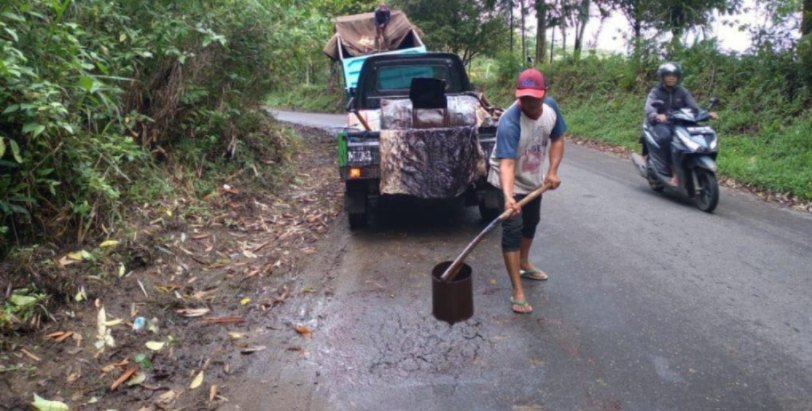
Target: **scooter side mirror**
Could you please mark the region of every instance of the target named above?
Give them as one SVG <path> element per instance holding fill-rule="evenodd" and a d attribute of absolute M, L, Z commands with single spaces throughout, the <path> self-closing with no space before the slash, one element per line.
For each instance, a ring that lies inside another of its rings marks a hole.
<path fill-rule="evenodd" d="M 709 99 L 709 110 L 716 105 L 719 101 L 720 100 L 716 97 L 714 96 Z"/>

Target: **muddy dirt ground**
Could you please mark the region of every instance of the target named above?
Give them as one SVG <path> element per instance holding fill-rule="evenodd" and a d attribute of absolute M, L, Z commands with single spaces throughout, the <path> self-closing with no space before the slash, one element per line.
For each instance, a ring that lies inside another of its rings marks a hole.
<path fill-rule="evenodd" d="M 103 279 L 77 278 L 80 299 L 51 312 L 52 321 L 44 321 L 39 330 L 16 338 L 4 337 L 0 361 L 0 410 L 29 410 L 34 395 L 68 404 L 72 410 L 100 410 L 215 409 L 230 399 L 231 383 L 263 350 L 275 350 L 294 357 L 301 354 L 297 345 L 280 345 L 274 338 L 308 339 L 310 330 L 306 324 L 268 325 L 281 309 L 314 290 L 303 287 L 297 280 L 298 267 L 314 253 L 317 246 L 341 208 L 342 188 L 335 169 L 334 145 L 329 133 L 315 129 L 297 128 L 304 144 L 292 163 L 296 171 L 274 193 L 224 186 L 217 192 L 219 206 L 207 211 L 186 209 L 182 203 L 173 209 L 136 208 L 133 217 L 145 221 L 122 246 L 142 256 L 119 279 L 115 274 Z M 86 262 L 67 259 L 65 268 L 79 277 Z M 147 321 L 139 332 L 133 331 L 133 323 L 139 316 Z"/>

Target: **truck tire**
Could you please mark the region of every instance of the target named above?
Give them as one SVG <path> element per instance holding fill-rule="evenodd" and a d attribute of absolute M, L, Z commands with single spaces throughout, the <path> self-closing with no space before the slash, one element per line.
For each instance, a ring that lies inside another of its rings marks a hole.
<path fill-rule="evenodd" d="M 349 225 L 351 230 L 355 230 L 366 227 L 368 224 L 368 215 L 365 211 L 364 213 L 348 213 L 348 217 Z"/>
<path fill-rule="evenodd" d="M 479 202 L 479 209 L 481 217 L 483 220 L 490 223 L 495 219 L 501 214 L 501 210 L 497 208 L 488 208 L 486 205 L 484 200 Z"/>

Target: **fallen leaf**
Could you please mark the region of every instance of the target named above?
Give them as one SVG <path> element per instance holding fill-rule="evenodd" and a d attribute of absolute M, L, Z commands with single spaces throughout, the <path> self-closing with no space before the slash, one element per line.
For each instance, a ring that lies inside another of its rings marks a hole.
<path fill-rule="evenodd" d="M 165 342 L 149 341 L 145 343 L 145 346 L 149 349 L 153 351 L 159 351 L 164 348 L 164 347 L 166 343 Z"/>
<path fill-rule="evenodd" d="M 27 356 L 31 359 L 37 362 L 41 361 L 41 359 L 32 353 L 24 349 L 21 349 L 21 352 Z"/>
<path fill-rule="evenodd" d="M 117 246 L 119 243 L 119 241 L 115 240 L 108 240 L 106 241 L 105 241 L 100 244 L 100 248 L 109 248 Z"/>
<path fill-rule="evenodd" d="M 240 339 L 244 337 L 245 335 L 244 333 L 234 332 L 230 332 L 227 334 L 231 337 L 230 338 L 237 340 L 235 339 Z"/>
<path fill-rule="evenodd" d="M 148 321 L 147 329 L 154 334 L 157 334 L 159 330 L 159 326 L 158 325 L 159 321 L 157 318 L 153 317 L 152 319 Z"/>
<path fill-rule="evenodd" d="M 101 306 L 98 313 L 97 320 L 97 341 L 95 344 L 96 348 L 100 350 L 104 348 L 105 346 L 114 347 L 115 343 L 110 331 L 106 325 L 106 314 L 105 310 L 103 306 Z"/>
<path fill-rule="evenodd" d="M 85 256 L 86 252 L 84 251 L 77 251 L 79 252 L 68 253 L 67 256 L 70 259 L 76 261 L 81 261 Z"/>
<path fill-rule="evenodd" d="M 117 389 L 120 385 L 129 379 L 137 372 L 139 367 L 135 366 L 128 369 L 111 385 L 110 390 L 113 391 Z"/>
<path fill-rule="evenodd" d="M 69 256 L 65 255 L 67 256 L 64 256 L 58 260 L 58 264 L 62 267 L 65 267 L 69 265 L 75 264 L 78 262 L 75 260 L 73 260 L 69 258 Z"/>
<path fill-rule="evenodd" d="M 184 308 L 176 310 L 178 313 L 190 318 L 195 317 L 200 317 L 208 314 L 211 310 L 208 308 L 202 307 L 204 308 Z"/>
<path fill-rule="evenodd" d="M 75 334 L 74 333 L 73 331 L 68 331 L 63 335 L 59 337 L 55 338 L 55 341 L 59 343 L 60 343 L 64 342 L 67 338 L 71 337 Z"/>
<path fill-rule="evenodd" d="M 241 305 L 245 305 L 249 303 L 250 303 L 251 299 L 249 297 L 245 297 L 240 301 Z"/>
<path fill-rule="evenodd" d="M 116 320 L 107 321 L 105 322 L 105 326 L 110 327 L 114 327 L 123 323 L 123 320 L 121 319 L 114 319 Z"/>
<path fill-rule="evenodd" d="M 249 347 L 239 350 L 243 354 L 250 354 L 261 351 L 262 351 L 268 348 L 265 346 L 255 346 L 253 347 Z"/>
<path fill-rule="evenodd" d="M 203 382 L 204 376 L 204 371 L 201 370 L 199 374 L 195 377 L 191 383 L 189 388 L 193 390 L 198 388 L 199 387 L 200 387 Z"/>
<path fill-rule="evenodd" d="M 170 390 L 162 394 L 158 397 L 159 402 L 164 403 L 162 404 L 167 404 L 175 400 L 180 394 L 180 392 L 172 390 Z"/>
<path fill-rule="evenodd" d="M 209 402 L 213 402 L 216 397 L 217 391 L 217 385 L 213 385 L 210 387 L 209 396 Z"/>
<path fill-rule="evenodd" d="M 65 403 L 58 401 L 52 401 L 46 400 L 34 393 L 34 400 L 32 404 L 37 410 L 42 411 L 69 411 L 70 409 Z"/>
<path fill-rule="evenodd" d="M 125 358 L 125 359 L 117 363 L 108 364 L 108 365 L 102 368 L 102 372 L 104 373 L 108 373 L 112 371 L 116 368 L 119 367 L 123 368 L 127 366 L 130 362 L 128 358 Z"/>
<path fill-rule="evenodd" d="M 146 374 L 142 372 L 138 372 L 130 378 L 127 382 L 127 386 L 131 386 L 138 385 L 142 384 L 146 379 Z"/>
<path fill-rule="evenodd" d="M 230 324 L 243 323 L 245 320 L 241 317 L 212 317 L 205 319 L 205 325 L 226 324 Z"/>
<path fill-rule="evenodd" d="M 308 338 L 312 337 L 312 331 L 310 327 L 305 325 L 295 325 L 295 329 L 298 334 L 306 338 Z"/>

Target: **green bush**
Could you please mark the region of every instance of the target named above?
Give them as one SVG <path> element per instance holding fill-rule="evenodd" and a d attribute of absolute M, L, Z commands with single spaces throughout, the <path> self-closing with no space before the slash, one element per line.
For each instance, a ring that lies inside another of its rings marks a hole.
<path fill-rule="evenodd" d="M 714 110 L 719 112 L 721 119 L 713 124 L 721 137 L 720 169 L 723 174 L 742 182 L 778 192 L 790 193 L 804 199 L 812 200 L 812 140 L 809 136 L 812 95 L 801 55 L 792 50 L 774 50 L 766 48 L 754 54 L 739 55 L 722 52 L 713 41 L 704 41 L 678 50 L 672 59 L 681 62 L 685 72 L 684 85 L 690 89 L 702 106 L 707 106 L 710 96 L 717 96 L 721 102 Z M 656 70 L 662 59 L 650 58 L 638 61 L 617 55 L 602 57 L 590 55 L 576 61 L 569 59 L 539 66 L 546 76 L 550 85 L 550 95 L 558 99 L 567 118 L 571 134 L 637 150 L 645 99 L 650 88 L 656 84 Z M 489 63 L 477 62 L 473 69 L 489 99 L 502 107 L 512 104 L 511 85 L 503 77 L 507 72 L 486 75 L 478 69 Z M 509 66 L 510 62 L 496 62 L 500 67 Z"/>
<path fill-rule="evenodd" d="M 0 218 L 0 249 L 5 248 L 4 240 L 46 236 L 56 239 L 77 233 L 79 241 L 99 226 L 110 227 L 117 219 L 117 210 L 143 179 L 151 179 L 148 173 L 155 170 L 153 158 L 187 158 L 182 151 L 174 156 L 172 149 L 194 146 L 199 160 L 216 162 L 235 157 L 243 136 L 259 123 L 254 114 L 274 82 L 282 82 L 298 52 L 290 29 L 303 21 L 321 22 L 319 15 L 298 15 L 293 1 L 251 0 L 227 0 L 222 2 L 103 0 L 7 0 L 0 5 Z M 245 119 L 255 119 L 250 126 Z"/>

